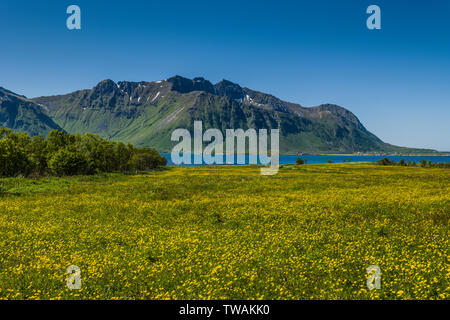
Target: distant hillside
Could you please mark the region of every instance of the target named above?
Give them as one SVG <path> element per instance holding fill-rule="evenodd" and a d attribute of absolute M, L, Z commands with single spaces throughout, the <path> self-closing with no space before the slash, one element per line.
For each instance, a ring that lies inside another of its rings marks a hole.
<path fill-rule="evenodd" d="M 54 129 L 62 130 L 60 126 L 59 126 L 48 116 L 43 108 L 34 102 L 27 99 L 27 98 L 0 87 L 0 127 L 6 127 L 18 132 L 25 132 L 32 136 L 41 134 L 46 136 L 48 132 Z"/>
<path fill-rule="evenodd" d="M 177 128 L 192 129 L 194 120 L 202 120 L 205 128 L 218 128 L 223 131 L 228 128 L 250 128 L 261 129 L 280 128 L 280 152 L 289 153 L 307 152 L 312 153 L 390 152 L 429 152 L 433 150 L 402 148 L 385 143 L 367 130 L 353 113 L 344 108 L 331 104 L 309 107 L 283 101 L 271 95 L 242 87 L 235 83 L 225 80 L 214 85 L 203 78 L 188 79 L 176 76 L 165 80 L 153 82 L 130 82 L 124 81 L 116 83 L 111 80 L 104 80 L 89 90 L 82 90 L 63 95 L 34 98 L 35 102 L 45 106 L 55 122 L 69 132 L 74 133 L 93 132 L 110 139 L 130 142 L 141 147 L 153 147 L 161 151 L 170 151 L 174 143 L 170 141 L 171 132 Z"/>

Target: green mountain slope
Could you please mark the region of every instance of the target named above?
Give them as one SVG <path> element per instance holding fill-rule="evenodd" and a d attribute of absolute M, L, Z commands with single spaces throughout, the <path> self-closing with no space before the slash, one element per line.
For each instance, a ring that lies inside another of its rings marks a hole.
<path fill-rule="evenodd" d="M 175 143 L 170 141 L 171 132 L 177 128 L 192 129 L 194 120 L 202 120 L 204 129 L 217 128 L 223 130 L 231 128 L 280 129 L 280 152 L 289 153 L 305 152 L 314 153 L 387 152 L 426 152 L 427 150 L 408 149 L 386 144 L 364 128 L 356 116 L 344 108 L 330 104 L 307 108 L 300 105 L 283 101 L 271 95 L 241 87 L 237 84 L 224 80 L 214 85 L 202 78 L 188 79 L 178 76 L 163 81 L 149 82 L 120 82 L 116 83 L 111 80 L 104 80 L 90 90 L 82 90 L 64 95 L 34 98 L 34 101 L 45 106 L 55 122 L 69 132 L 76 133 L 92 132 L 113 140 L 129 142 L 142 147 L 153 147 L 163 152 L 170 151 Z"/>
<path fill-rule="evenodd" d="M 32 136 L 41 134 L 46 136 L 48 132 L 54 129 L 62 130 L 46 113 L 43 107 L 28 99 L 27 98 L 0 87 L 0 127 L 4 127 L 9 128 L 16 132 L 25 132 Z"/>

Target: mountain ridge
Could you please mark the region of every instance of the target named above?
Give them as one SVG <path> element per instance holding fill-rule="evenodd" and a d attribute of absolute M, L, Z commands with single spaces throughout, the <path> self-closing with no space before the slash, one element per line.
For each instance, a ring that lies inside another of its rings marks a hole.
<path fill-rule="evenodd" d="M 170 141 L 170 133 L 177 128 L 193 129 L 193 121 L 202 120 L 205 130 L 209 128 L 217 128 L 223 131 L 230 128 L 280 129 L 280 148 L 282 153 L 297 153 L 301 152 L 318 153 L 391 152 L 434 152 L 428 149 L 414 149 L 389 145 L 368 131 L 355 115 L 345 108 L 332 104 L 326 104 L 310 107 L 282 100 L 272 95 L 247 88 L 226 79 L 214 84 L 200 76 L 190 80 L 178 75 L 167 79 L 158 81 L 142 81 L 138 82 L 124 81 L 115 82 L 110 79 L 103 80 L 91 89 L 78 90 L 68 94 L 33 98 L 32 100 L 47 109 L 48 113 L 57 124 L 69 132 L 77 133 L 92 132 L 109 139 L 129 142 L 142 147 L 153 147 L 163 152 L 169 151 L 175 143 Z"/>

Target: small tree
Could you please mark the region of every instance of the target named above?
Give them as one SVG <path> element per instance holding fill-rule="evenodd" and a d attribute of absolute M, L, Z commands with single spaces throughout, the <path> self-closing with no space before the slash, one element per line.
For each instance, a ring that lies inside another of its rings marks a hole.
<path fill-rule="evenodd" d="M 426 161 L 423 159 L 420 160 L 420 165 L 421 167 L 425 167 L 426 165 Z"/>
<path fill-rule="evenodd" d="M 386 157 L 383 158 L 378 160 L 378 164 L 381 165 L 390 165 L 392 164 L 390 160 Z"/>
<path fill-rule="evenodd" d="M 299 157 L 299 158 L 296 159 L 296 164 L 299 165 L 303 165 L 305 161 L 303 160 L 305 159 L 303 159 Z"/>
<path fill-rule="evenodd" d="M 401 166 L 405 166 L 405 162 L 403 158 L 401 160 L 400 158 L 399 165 Z"/>

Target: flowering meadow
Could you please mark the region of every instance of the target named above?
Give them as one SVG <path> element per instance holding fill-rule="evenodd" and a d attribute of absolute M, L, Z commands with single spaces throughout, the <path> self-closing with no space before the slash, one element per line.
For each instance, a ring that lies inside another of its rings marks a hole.
<path fill-rule="evenodd" d="M 0 179 L 0 299 L 446 299 L 450 299 L 449 228 L 450 204 L 450 170 L 438 168 L 396 167 L 365 164 L 328 164 L 324 165 L 284 165 L 276 176 L 260 176 L 258 166 L 236 166 L 171 168 L 134 175 L 112 174 L 35 179 L 15 178 Z M 81 289 L 68 290 L 66 269 L 72 265 L 80 266 Z M 381 273 L 381 288 L 369 290 L 366 284 L 369 265 L 379 266 Z"/>

